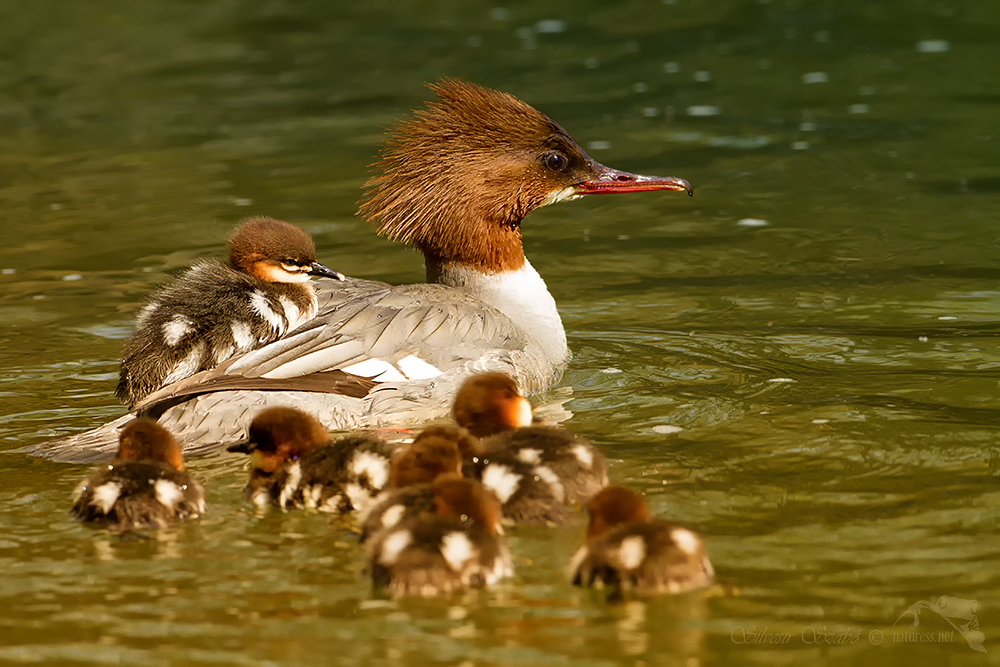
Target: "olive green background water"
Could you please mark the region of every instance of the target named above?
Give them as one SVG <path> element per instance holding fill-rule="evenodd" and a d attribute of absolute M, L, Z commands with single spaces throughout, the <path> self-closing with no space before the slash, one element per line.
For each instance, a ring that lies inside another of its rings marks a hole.
<path fill-rule="evenodd" d="M 419 665 L 980 664 L 1000 659 L 1000 559 L 997 418 L 1000 413 L 1000 6 L 996 2 L 708 0 L 516 3 L 226 1 L 8 2 L 0 4 L 0 446 L 0 619 L 0 662 L 57 665 Z M 562 384 L 571 427 L 600 443 L 613 460 L 612 479 L 645 492 L 655 512 L 702 532 L 723 586 L 715 594 L 612 605 L 564 584 L 563 566 L 582 538 L 584 516 L 564 528 L 510 530 L 518 577 L 493 591 L 440 601 L 389 601 L 372 596 L 350 524 L 307 513 L 255 515 L 242 503 L 243 461 L 225 454 L 189 462 L 207 486 L 211 512 L 203 521 L 152 537 L 121 538 L 74 524 L 66 516 L 71 490 L 87 468 L 11 453 L 21 447 L 97 425 L 121 413 L 112 396 L 118 352 L 142 297 L 197 257 L 221 256 L 226 236 L 239 218 L 261 213 L 294 221 L 314 235 L 322 262 L 352 275 L 398 282 L 422 280 L 420 256 L 376 238 L 353 212 L 385 128 L 430 96 L 422 84 L 447 74 L 512 92 L 556 119 L 603 163 L 631 171 L 686 177 L 697 189 L 694 199 L 673 192 L 596 198 L 536 211 L 523 224 L 526 251 L 558 300 L 575 356 Z M 933 609 L 905 615 L 910 605 L 944 596 L 977 602 L 983 655 Z"/>

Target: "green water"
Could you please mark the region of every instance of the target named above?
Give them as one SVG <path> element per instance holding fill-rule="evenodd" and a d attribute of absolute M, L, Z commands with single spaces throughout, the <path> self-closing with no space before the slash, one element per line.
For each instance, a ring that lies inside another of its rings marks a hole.
<path fill-rule="evenodd" d="M 451 74 L 514 93 L 553 117 L 605 164 L 632 171 L 686 177 L 697 196 L 662 193 L 584 200 L 537 211 L 524 222 L 525 249 L 559 303 L 575 357 L 564 379 L 572 427 L 602 445 L 613 460 L 612 480 L 644 491 L 657 515 L 686 523 L 704 535 L 723 588 L 718 594 L 612 605 L 564 585 L 562 569 L 582 537 L 583 517 L 560 529 L 510 530 L 518 577 L 493 591 L 442 601 L 388 601 L 372 597 L 350 525 L 305 513 L 257 517 L 241 502 L 242 461 L 225 454 L 189 462 L 207 486 L 211 514 L 198 523 L 149 538 L 121 539 L 68 520 L 70 490 L 88 469 L 9 453 L 0 458 L 0 661 L 15 664 L 449 665 L 982 664 L 1000 657 L 1000 560 L 997 419 L 1000 414 L 1000 69 L 1000 7 L 994 2 L 849 2 L 739 1 L 487 3 L 306 3 L 235 0 L 79 3 L 40 0 L 0 5 L 0 450 L 10 450 L 95 426 L 121 413 L 112 395 L 119 349 L 143 295 L 197 257 L 218 256 L 234 221 L 254 213 L 289 219 L 314 234 L 322 262 L 352 275 L 397 282 L 422 280 L 419 256 L 376 238 L 353 212 L 384 129 L 429 96 L 422 83 Z M 933 610 L 900 617 L 913 604 L 943 597 L 976 600 L 985 656 Z"/>

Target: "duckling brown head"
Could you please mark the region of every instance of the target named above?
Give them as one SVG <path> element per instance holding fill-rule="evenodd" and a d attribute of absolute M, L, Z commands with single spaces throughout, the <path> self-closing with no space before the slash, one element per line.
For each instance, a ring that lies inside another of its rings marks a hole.
<path fill-rule="evenodd" d="M 417 484 L 430 483 L 440 476 L 448 474 L 461 474 L 463 461 L 461 453 L 455 443 L 447 439 L 436 437 L 426 437 L 415 441 L 394 456 L 391 463 L 388 488 L 400 488 Z"/>
<path fill-rule="evenodd" d="M 457 393 L 453 404 L 452 415 L 458 425 L 465 428 L 477 437 L 487 437 L 501 432 L 532 425 L 532 408 L 527 399 L 521 395 L 516 382 L 510 377 L 502 373 L 491 372 L 474 375 L 464 382 Z"/>
<path fill-rule="evenodd" d="M 616 526 L 624 523 L 649 521 L 653 518 L 643 498 L 636 493 L 619 486 L 609 486 L 597 493 L 589 502 L 588 509 L 590 519 L 587 532 L 588 541 L 596 539 Z"/>
<path fill-rule="evenodd" d="M 246 219 L 235 231 L 228 244 L 231 267 L 267 282 L 295 283 L 308 281 L 310 276 L 322 276 L 343 280 L 343 275 L 328 268 L 316 261 L 315 245 L 309 234 L 292 224 L 263 216 Z"/>
<path fill-rule="evenodd" d="M 329 433 L 318 419 L 298 409 L 289 407 L 276 407 L 263 410 L 251 422 L 248 441 L 228 446 L 227 451 L 251 454 L 252 466 L 256 469 L 269 474 L 278 469 L 284 462 L 296 459 L 330 441 Z"/>
<path fill-rule="evenodd" d="M 501 504 L 495 495 L 478 481 L 451 475 L 437 477 L 433 484 L 435 511 L 438 516 L 459 518 L 465 521 L 472 520 L 495 536 L 503 533 L 500 523 L 502 512 Z"/>
<path fill-rule="evenodd" d="M 165 464 L 179 472 L 184 470 L 181 447 L 172 434 L 165 428 L 152 419 L 141 417 L 134 420 L 124 427 L 119 436 L 119 448 L 111 465 L 128 462 L 145 461 L 156 461 Z"/>

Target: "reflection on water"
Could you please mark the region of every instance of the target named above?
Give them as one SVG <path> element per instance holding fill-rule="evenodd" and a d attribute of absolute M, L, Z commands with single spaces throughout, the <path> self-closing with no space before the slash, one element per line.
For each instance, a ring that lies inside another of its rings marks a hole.
<path fill-rule="evenodd" d="M 240 1 L 129 3 L 112 0 L 99 6 L 28 2 L 0 20 L 0 424 L 5 451 L 95 425 L 121 413 L 112 396 L 118 351 L 138 303 L 158 284 L 199 256 L 217 256 L 236 219 L 259 213 L 289 219 L 315 235 L 320 257 L 351 274 L 397 282 L 423 279 L 417 254 L 377 239 L 354 214 L 360 187 L 386 127 L 426 97 L 423 82 L 453 74 L 513 92 L 558 120 L 603 163 L 638 172 L 682 175 L 696 186 L 694 199 L 651 194 L 577 202 L 536 211 L 524 223 L 526 250 L 558 299 L 575 356 L 559 394 L 573 426 L 609 451 L 613 480 L 645 491 L 655 513 L 703 531 L 724 589 L 717 595 L 612 604 L 563 584 L 563 567 L 583 536 L 583 517 L 558 530 L 511 530 L 518 577 L 498 590 L 441 601 L 389 601 L 371 596 L 351 525 L 312 515 L 256 515 L 241 503 L 242 462 L 220 455 L 190 462 L 209 490 L 210 513 L 203 522 L 154 536 L 121 538 L 73 524 L 67 518 L 69 493 L 86 468 L 6 454 L 0 516 L 0 661 L 51 664 L 532 664 L 873 663 L 958 662 L 974 653 L 960 637 L 949 643 L 892 641 L 892 624 L 909 605 L 946 596 L 978 601 L 987 652 L 1000 585 L 996 566 L 998 332 L 1000 179 L 996 164 L 996 59 L 1000 12 L 992 3 L 859 3 L 703 2 L 387 5 Z M 821 630 L 857 641 L 822 645 L 803 639 Z M 759 637 L 789 636 L 785 643 L 734 641 L 751 630 Z M 943 621 L 920 617 L 930 632 L 950 630 Z"/>

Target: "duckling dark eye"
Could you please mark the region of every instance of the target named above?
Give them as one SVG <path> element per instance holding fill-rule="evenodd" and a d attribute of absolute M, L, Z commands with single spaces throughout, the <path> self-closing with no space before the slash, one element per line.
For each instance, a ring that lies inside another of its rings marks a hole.
<path fill-rule="evenodd" d="M 566 156 L 558 152 L 550 152 L 543 157 L 543 163 L 545 167 L 552 171 L 557 172 L 563 171 L 568 165 L 569 160 Z"/>

